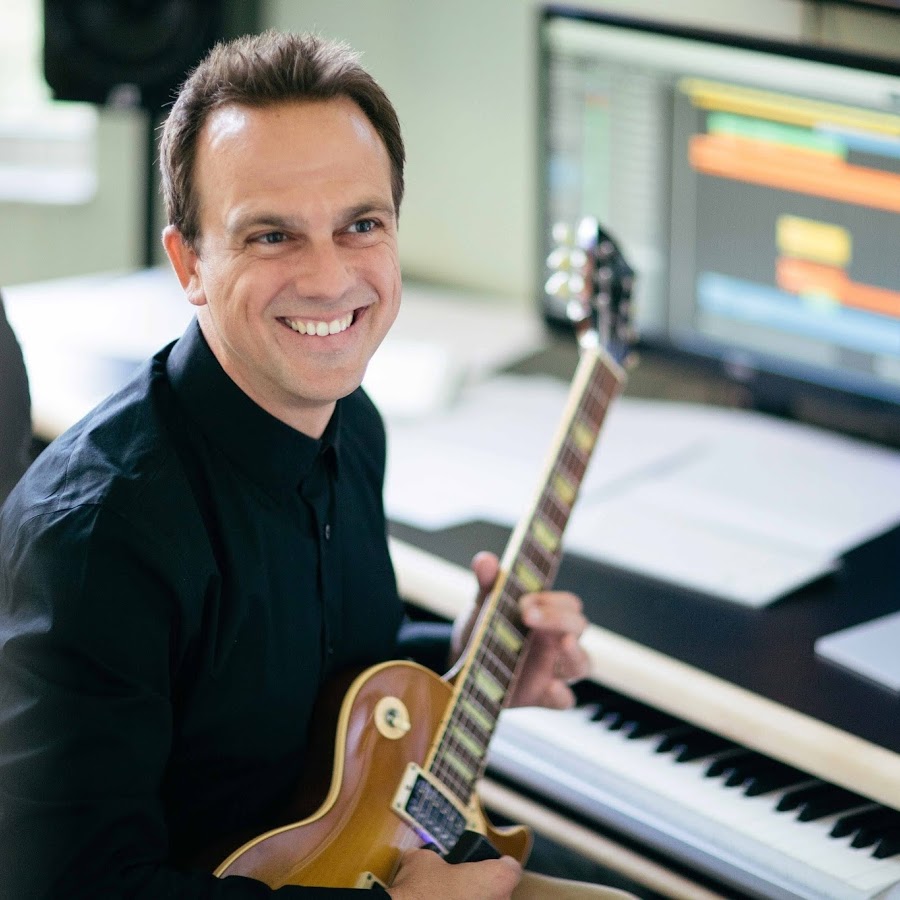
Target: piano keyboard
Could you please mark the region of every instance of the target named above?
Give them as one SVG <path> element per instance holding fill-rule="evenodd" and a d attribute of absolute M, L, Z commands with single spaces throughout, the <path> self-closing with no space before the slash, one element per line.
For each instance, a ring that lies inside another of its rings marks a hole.
<path fill-rule="evenodd" d="M 778 900 L 900 900 L 900 813 L 691 725 L 591 682 L 577 686 L 578 704 L 573 710 L 515 709 L 504 711 L 490 749 L 488 773 L 502 776 L 565 809 L 621 833 L 753 898 Z"/>

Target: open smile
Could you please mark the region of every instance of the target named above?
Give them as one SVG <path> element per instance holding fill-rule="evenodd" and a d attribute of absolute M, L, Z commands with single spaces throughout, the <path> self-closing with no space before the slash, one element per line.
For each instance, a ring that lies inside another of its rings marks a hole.
<path fill-rule="evenodd" d="M 320 320 L 301 318 L 291 318 L 283 317 L 281 321 L 293 330 L 301 334 L 323 337 L 340 333 L 352 325 L 355 317 L 355 312 L 351 312 L 332 320 Z"/>

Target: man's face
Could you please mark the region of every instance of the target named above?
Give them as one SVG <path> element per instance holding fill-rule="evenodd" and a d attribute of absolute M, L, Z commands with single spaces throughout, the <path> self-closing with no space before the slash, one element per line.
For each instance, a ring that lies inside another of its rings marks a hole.
<path fill-rule="evenodd" d="M 194 170 L 201 230 L 195 253 L 171 226 L 164 234 L 166 248 L 190 301 L 198 307 L 198 318 L 206 338 L 225 371 L 258 404 L 289 425 L 316 437 L 324 430 L 337 399 L 353 391 L 361 381 L 368 362 L 395 319 L 399 307 L 401 283 L 397 251 L 397 221 L 391 193 L 391 168 L 387 151 L 373 126 L 355 103 L 345 98 L 319 102 L 289 102 L 262 108 L 231 106 L 214 111 L 199 135 Z"/>

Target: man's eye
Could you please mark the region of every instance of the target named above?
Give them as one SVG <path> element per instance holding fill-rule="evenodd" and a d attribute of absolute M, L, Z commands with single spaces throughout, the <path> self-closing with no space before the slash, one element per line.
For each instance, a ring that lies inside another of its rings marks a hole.
<path fill-rule="evenodd" d="M 258 237 L 256 240 L 261 243 L 271 245 L 282 243 L 286 239 L 286 235 L 282 232 L 275 231 L 266 233 Z"/>
<path fill-rule="evenodd" d="M 374 231 L 378 225 L 377 221 L 373 219 L 363 219 L 356 222 L 354 222 L 350 229 L 353 233 L 368 233 Z"/>

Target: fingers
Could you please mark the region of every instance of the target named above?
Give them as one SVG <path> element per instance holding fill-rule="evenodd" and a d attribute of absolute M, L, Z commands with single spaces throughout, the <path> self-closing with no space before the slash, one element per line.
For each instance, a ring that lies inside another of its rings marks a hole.
<path fill-rule="evenodd" d="M 499 571 L 499 561 L 496 555 L 485 550 L 476 554 L 472 561 L 471 567 L 476 577 L 479 587 L 479 599 L 483 599 L 494 585 Z"/>
<path fill-rule="evenodd" d="M 569 592 L 559 591 L 547 591 L 539 593 L 527 594 L 521 598 L 519 606 L 524 623 L 531 629 L 541 631 L 575 635 L 578 639 L 586 628 L 588 623 L 582 611 L 582 604 L 579 597 Z"/>
<path fill-rule="evenodd" d="M 589 671 L 589 657 L 579 641 L 588 623 L 582 611 L 582 603 L 576 595 L 567 592 L 549 591 L 524 596 L 519 603 L 523 620 L 532 630 L 522 674 L 516 686 L 512 699 L 514 705 L 537 705 L 558 709 L 571 708 L 576 701 L 569 684 L 586 676 Z"/>
<path fill-rule="evenodd" d="M 401 857 L 400 866 L 388 894 L 395 900 L 471 900 L 474 896 L 484 900 L 507 900 L 521 877 L 522 871 L 521 865 L 512 857 L 504 856 L 499 859 L 472 863 L 448 864 L 437 854 L 429 850 L 410 850 Z"/>

